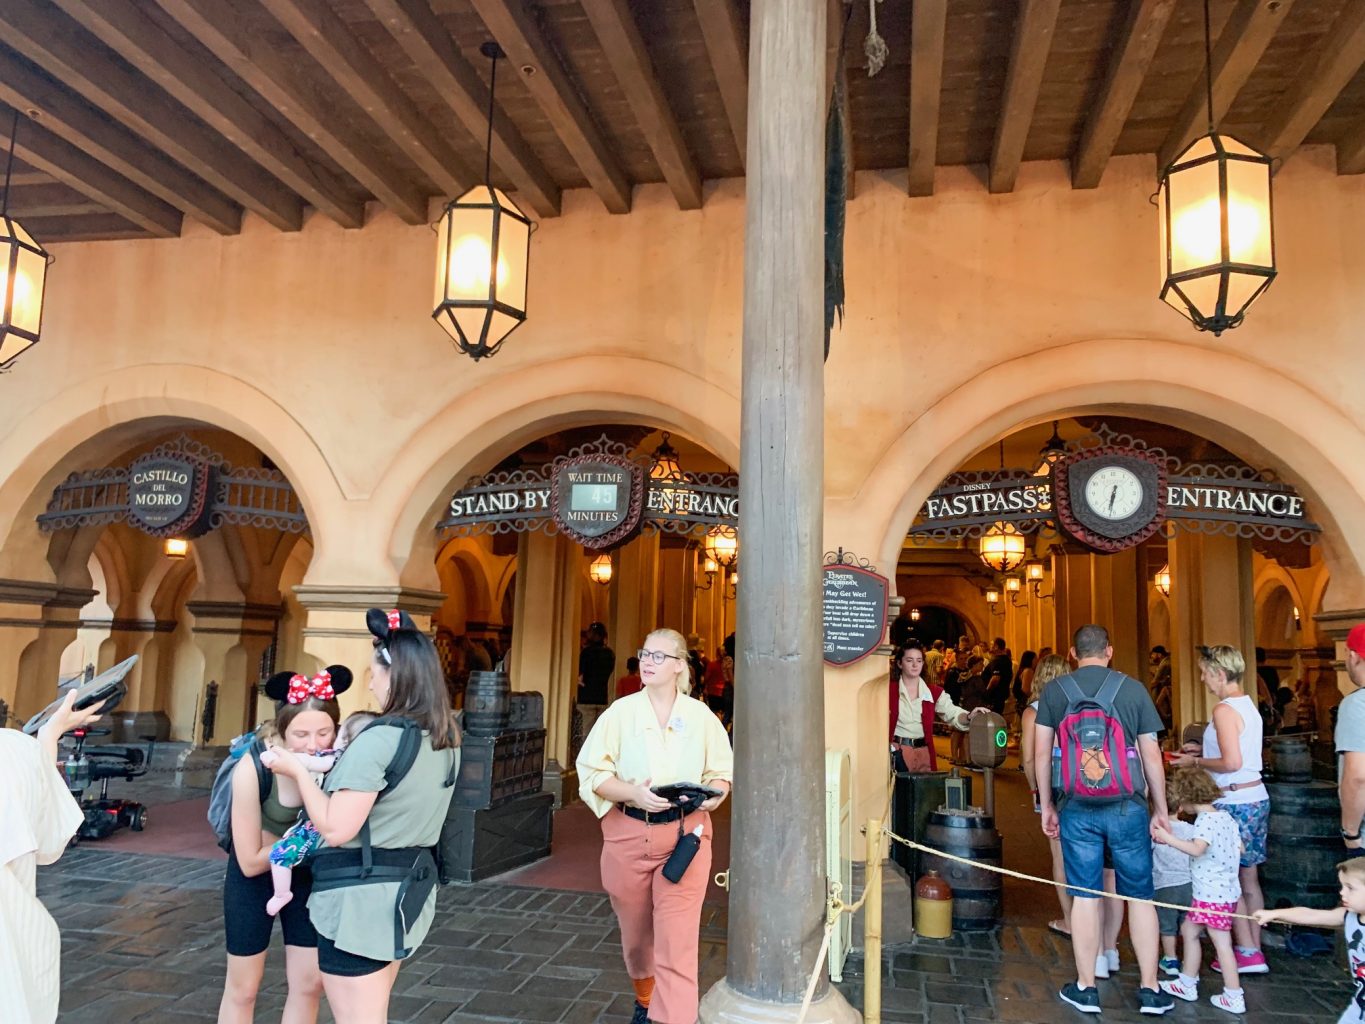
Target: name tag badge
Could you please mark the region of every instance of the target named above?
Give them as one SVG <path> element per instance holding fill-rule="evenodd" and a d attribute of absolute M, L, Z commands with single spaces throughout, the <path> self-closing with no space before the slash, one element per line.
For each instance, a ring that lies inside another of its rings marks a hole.
<path fill-rule="evenodd" d="M 668 725 L 670 731 L 681 734 L 684 730 L 685 726 L 684 720 L 680 716 L 676 716 L 671 719 Z"/>

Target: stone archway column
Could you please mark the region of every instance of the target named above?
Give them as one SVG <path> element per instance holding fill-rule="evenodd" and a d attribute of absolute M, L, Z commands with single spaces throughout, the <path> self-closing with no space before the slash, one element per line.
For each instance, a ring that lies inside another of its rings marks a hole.
<path fill-rule="evenodd" d="M 193 722 L 193 733 L 201 744 L 218 747 L 257 725 L 256 688 L 261 679 L 262 656 L 273 641 L 277 624 L 283 613 L 281 605 L 238 602 L 190 601 L 185 607 L 192 617 L 192 636 L 205 661 L 201 682 L 201 721 Z M 202 735 L 202 698 L 210 681 L 218 684 L 212 736 Z"/>
<path fill-rule="evenodd" d="M 79 610 L 96 596 L 93 590 L 61 586 L 55 583 L 0 578 L 0 701 L 4 701 L 12 716 L 25 720 L 55 698 L 62 651 L 75 639 L 79 623 Z"/>
<path fill-rule="evenodd" d="M 704 1023 L 796 1021 L 809 977 L 816 973 L 817 983 L 808 1023 L 862 1020 L 816 967 L 825 916 L 824 717 L 820 568 L 823 545 L 823 179 L 823 120 L 827 7 L 825 0 L 755 0 L 751 12 L 740 473 L 741 553 L 735 742 L 735 772 L 727 974 L 703 999 L 699 1015 Z"/>

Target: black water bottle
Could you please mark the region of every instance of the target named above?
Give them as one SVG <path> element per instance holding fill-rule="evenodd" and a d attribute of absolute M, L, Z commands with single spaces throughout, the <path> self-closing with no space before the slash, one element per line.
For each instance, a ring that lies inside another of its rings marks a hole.
<path fill-rule="evenodd" d="M 681 837 L 663 868 L 662 873 L 667 880 L 676 884 L 680 881 L 699 849 L 704 826 L 698 825 L 693 831 Z"/>

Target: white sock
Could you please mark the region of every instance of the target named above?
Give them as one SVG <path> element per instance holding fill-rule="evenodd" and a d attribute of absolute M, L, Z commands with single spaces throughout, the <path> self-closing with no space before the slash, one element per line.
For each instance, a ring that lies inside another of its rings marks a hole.
<path fill-rule="evenodd" d="M 1227 995 L 1236 999 L 1243 997 L 1243 989 L 1239 987 L 1235 989 L 1225 987 L 1224 992 Z"/>
<path fill-rule="evenodd" d="M 1198 987 L 1198 977 L 1185 974 L 1182 969 L 1178 979 L 1183 986 L 1194 989 Z"/>
<path fill-rule="evenodd" d="M 1235 952 L 1245 956 L 1253 954 L 1258 951 L 1253 947 L 1249 947 L 1235 946 Z"/>

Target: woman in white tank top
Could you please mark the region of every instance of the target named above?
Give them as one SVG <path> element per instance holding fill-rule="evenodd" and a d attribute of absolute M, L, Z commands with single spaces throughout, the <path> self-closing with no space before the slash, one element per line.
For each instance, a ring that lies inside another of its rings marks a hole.
<path fill-rule="evenodd" d="M 1262 720 L 1253 698 L 1242 692 L 1241 680 L 1247 666 L 1241 653 L 1229 646 L 1199 647 L 1200 678 L 1217 701 L 1204 735 L 1202 756 L 1185 755 L 1172 762 L 1176 766 L 1194 765 L 1206 769 L 1226 794 L 1215 806 L 1228 812 L 1238 823 L 1242 846 L 1239 876 L 1242 892 L 1237 912 L 1248 916 L 1265 907 L 1257 867 L 1265 861 L 1269 813 L 1269 794 L 1262 780 Z M 1234 918 L 1235 951 L 1240 974 L 1267 973 L 1269 969 L 1260 948 L 1260 925 Z"/>

